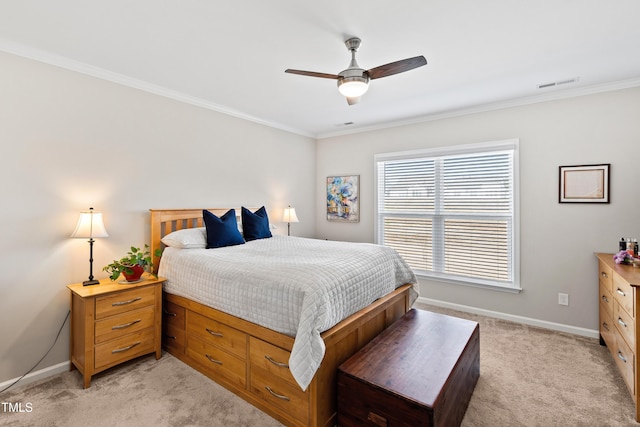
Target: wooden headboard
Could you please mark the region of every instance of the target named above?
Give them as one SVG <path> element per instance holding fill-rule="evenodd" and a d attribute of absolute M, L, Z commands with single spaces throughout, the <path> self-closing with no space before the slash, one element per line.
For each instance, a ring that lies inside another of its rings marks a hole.
<path fill-rule="evenodd" d="M 230 208 L 199 208 L 197 209 L 150 209 L 151 240 L 150 247 L 153 258 L 154 272 L 156 275 L 159 266 L 160 258 L 155 256 L 155 250 L 165 248 L 161 241 L 164 236 L 174 231 L 182 229 L 204 227 L 202 210 L 205 209 L 219 217 L 225 214 Z M 236 215 L 239 217 L 241 213 L 241 208 L 232 208 L 236 210 Z M 247 208 L 254 212 L 257 208 Z"/>

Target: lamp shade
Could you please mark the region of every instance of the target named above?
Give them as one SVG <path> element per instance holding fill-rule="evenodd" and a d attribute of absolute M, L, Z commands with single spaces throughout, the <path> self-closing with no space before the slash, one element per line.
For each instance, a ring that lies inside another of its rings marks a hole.
<path fill-rule="evenodd" d="M 284 209 L 283 222 L 292 223 L 298 223 L 299 221 L 296 214 L 295 210 L 296 209 L 289 206 L 289 207 Z"/>
<path fill-rule="evenodd" d="M 78 238 L 92 238 L 109 237 L 103 222 L 102 213 L 93 211 L 91 207 L 90 210 L 86 212 L 81 212 L 75 229 L 71 235 L 71 237 Z"/>
<path fill-rule="evenodd" d="M 341 94 L 346 97 L 358 97 L 364 94 L 368 89 L 368 79 L 361 77 L 346 77 L 338 81 L 338 89 Z"/>

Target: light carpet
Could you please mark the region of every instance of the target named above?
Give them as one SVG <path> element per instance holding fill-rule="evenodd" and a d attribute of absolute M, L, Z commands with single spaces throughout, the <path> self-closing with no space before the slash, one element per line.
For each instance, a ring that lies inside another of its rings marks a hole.
<path fill-rule="evenodd" d="M 636 426 L 634 404 L 608 350 L 593 339 L 557 332 L 482 316 L 417 304 L 416 307 L 474 320 L 480 323 L 481 374 L 462 425 L 466 427 L 484 426 Z M 58 426 L 63 427 L 98 426 L 226 426 L 277 426 L 281 424 L 170 355 L 164 352 L 160 360 L 147 356 L 119 366 L 95 376 L 89 389 L 82 389 L 81 375 L 75 370 L 9 390 L 0 396 L 0 402 L 31 404 L 31 412 L 13 413 L 0 410 L 0 426 Z"/>

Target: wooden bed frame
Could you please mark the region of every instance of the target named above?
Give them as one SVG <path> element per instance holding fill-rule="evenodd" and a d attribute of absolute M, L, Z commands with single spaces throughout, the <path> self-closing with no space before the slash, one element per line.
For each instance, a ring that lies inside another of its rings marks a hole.
<path fill-rule="evenodd" d="M 336 425 L 337 367 L 410 309 L 410 285 L 406 284 L 322 333 L 326 348 L 324 359 L 306 391 L 302 391 L 292 377 L 286 364 L 293 345 L 293 338 L 182 297 L 166 293 L 163 296 L 163 349 L 286 425 L 321 427 Z M 163 247 L 160 238 L 173 231 L 186 228 L 203 227 L 202 209 L 179 209 L 161 210 L 151 209 L 151 252 Z M 223 215 L 229 208 L 207 209 L 218 216 Z M 156 258 L 153 263 L 157 270 L 160 260 Z"/>

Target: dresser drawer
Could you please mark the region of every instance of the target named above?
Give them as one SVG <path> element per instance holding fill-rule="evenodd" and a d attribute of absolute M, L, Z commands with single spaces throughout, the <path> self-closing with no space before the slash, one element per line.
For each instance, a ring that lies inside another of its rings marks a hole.
<path fill-rule="evenodd" d="M 96 319 L 100 319 L 140 308 L 148 306 L 153 306 L 155 302 L 155 291 L 156 287 L 152 286 L 123 291 L 96 298 L 96 302 L 95 313 Z"/>
<path fill-rule="evenodd" d="M 95 347 L 95 369 L 98 370 L 131 359 L 140 355 L 146 354 L 154 351 L 155 344 L 154 337 L 154 329 L 150 328 L 141 331 L 135 332 L 113 340 L 100 344 Z"/>
<path fill-rule="evenodd" d="M 153 306 L 128 312 L 96 321 L 95 326 L 95 343 L 98 344 L 127 334 L 133 332 L 149 328 L 154 326 L 155 312 Z"/>
<path fill-rule="evenodd" d="M 246 360 L 247 342 L 247 335 L 237 330 L 201 315 L 190 311 L 187 320 L 187 334 L 190 336 L 196 336 L 205 342 L 219 347 L 239 357 L 243 360 Z"/>
<path fill-rule="evenodd" d="M 634 298 L 632 286 L 618 275 L 613 273 L 613 289 L 612 294 L 615 300 L 617 300 L 622 308 L 631 316 L 635 316 L 634 303 Z"/>
<path fill-rule="evenodd" d="M 621 309 L 620 304 L 616 301 L 614 305 L 614 312 L 613 321 L 615 326 L 627 343 L 631 348 L 635 348 L 635 322 L 626 311 Z"/>
<path fill-rule="evenodd" d="M 599 260 L 599 279 L 602 284 L 611 292 L 613 291 L 613 284 L 612 277 L 613 273 L 611 268 L 606 264 L 603 261 Z"/>
<path fill-rule="evenodd" d="M 222 350 L 219 347 L 206 343 L 194 338 L 189 338 L 189 342 L 187 351 L 187 355 L 204 367 L 207 372 L 214 378 L 223 378 L 243 388 L 246 386 L 246 365 L 245 361 Z"/>
<path fill-rule="evenodd" d="M 185 328 L 185 308 L 165 300 L 163 303 L 163 325 L 170 325 L 177 328 L 184 330 Z"/>
<path fill-rule="evenodd" d="M 308 425 L 309 411 L 309 400 L 308 393 L 303 392 L 298 385 L 295 386 L 273 374 L 265 370 L 252 366 L 250 373 L 250 389 L 253 394 L 258 396 L 263 400 L 283 411 L 284 413 L 298 421 L 304 425 Z"/>
<path fill-rule="evenodd" d="M 600 322 L 599 329 L 600 334 L 609 349 L 615 357 L 614 351 L 615 349 L 615 340 L 616 328 L 613 323 L 613 313 L 609 313 L 601 302 L 599 309 L 599 318 Z"/>
<path fill-rule="evenodd" d="M 631 394 L 635 396 L 634 377 L 635 355 L 629 347 L 619 335 L 616 338 L 616 344 L 613 356 L 617 366 Z"/>
<path fill-rule="evenodd" d="M 294 386 L 299 387 L 297 383 L 290 372 L 288 362 L 289 362 L 290 352 L 258 339 L 250 337 L 250 361 L 252 368 L 257 367 L 266 371 L 270 374 L 283 380 Z"/>
<path fill-rule="evenodd" d="M 610 317 L 614 316 L 613 315 L 613 306 L 614 300 L 610 290 L 601 280 L 599 287 L 600 295 L 600 299 L 599 303 L 601 308 L 603 308 L 608 312 Z"/>

